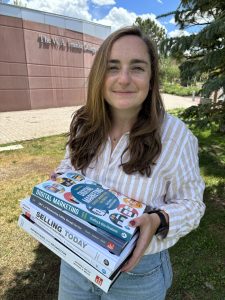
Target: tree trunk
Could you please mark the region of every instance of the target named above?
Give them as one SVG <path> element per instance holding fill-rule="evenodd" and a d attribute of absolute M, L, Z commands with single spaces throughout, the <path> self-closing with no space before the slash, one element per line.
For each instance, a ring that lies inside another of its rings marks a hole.
<path fill-rule="evenodd" d="M 217 101 L 218 95 L 218 93 L 217 89 L 214 93 L 213 98 L 213 102 L 216 103 Z"/>

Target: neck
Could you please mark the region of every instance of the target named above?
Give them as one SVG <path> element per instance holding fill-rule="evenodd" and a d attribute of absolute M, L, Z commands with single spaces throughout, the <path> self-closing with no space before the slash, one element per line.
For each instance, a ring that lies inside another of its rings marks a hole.
<path fill-rule="evenodd" d="M 119 111 L 119 113 L 113 113 L 112 111 L 112 126 L 110 132 L 110 136 L 112 141 L 116 142 L 120 139 L 123 134 L 130 131 L 132 127 L 135 122 L 137 117 L 137 113 L 136 113 L 132 115 L 122 111 Z"/>
<path fill-rule="evenodd" d="M 122 110 L 116 111 L 112 110 L 111 112 L 112 116 L 112 128 L 122 129 L 120 130 L 123 131 L 130 131 L 137 118 L 138 112 L 136 111 L 130 112 L 124 111 L 120 111 Z"/>

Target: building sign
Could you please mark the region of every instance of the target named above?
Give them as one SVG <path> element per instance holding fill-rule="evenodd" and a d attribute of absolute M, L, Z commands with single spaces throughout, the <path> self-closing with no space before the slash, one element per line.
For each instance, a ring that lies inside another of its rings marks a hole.
<path fill-rule="evenodd" d="M 77 40 L 78 41 L 71 42 L 65 39 L 61 38 L 51 37 L 43 35 L 39 35 L 38 38 L 39 45 L 40 47 L 49 48 L 49 46 L 56 49 L 69 51 L 71 52 L 76 51 L 80 51 L 91 52 L 93 56 L 95 54 L 98 48 L 88 43 Z"/>

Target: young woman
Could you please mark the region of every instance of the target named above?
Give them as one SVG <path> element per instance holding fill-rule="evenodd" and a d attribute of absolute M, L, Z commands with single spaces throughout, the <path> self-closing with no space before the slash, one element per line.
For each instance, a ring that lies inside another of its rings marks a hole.
<path fill-rule="evenodd" d="M 55 171 L 61 173 L 70 170 L 80 170 L 88 177 L 127 196 L 150 206 L 151 210 L 140 217 L 133 219 L 131 225 L 140 228 L 140 234 L 137 244 L 129 261 L 123 266 L 122 273 L 113 285 L 107 294 L 102 291 L 62 260 L 59 287 L 59 299 L 64 300 L 74 299 L 79 300 L 97 299 L 112 300 L 153 299 L 157 300 L 165 299 L 166 293 L 171 284 L 172 278 L 171 266 L 167 249 L 175 244 L 182 237 L 198 226 L 205 209 L 202 199 L 204 184 L 199 173 L 197 140 L 186 126 L 180 120 L 165 113 L 164 107 L 159 91 L 159 84 L 157 55 L 152 42 L 135 27 L 127 27 L 112 33 L 101 45 L 95 57 L 89 77 L 87 103 L 75 115 L 71 123 L 70 132 L 65 158 Z"/>

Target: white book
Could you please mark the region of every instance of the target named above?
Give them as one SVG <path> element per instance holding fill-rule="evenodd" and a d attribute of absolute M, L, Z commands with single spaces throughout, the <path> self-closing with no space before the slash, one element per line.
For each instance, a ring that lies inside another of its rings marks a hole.
<path fill-rule="evenodd" d="M 137 233 L 133 238 L 128 244 L 122 252 L 120 256 L 117 256 L 111 253 L 97 244 L 80 233 L 71 228 L 61 221 L 47 213 L 47 212 L 41 209 L 30 202 L 29 197 L 20 202 L 20 205 L 24 214 L 28 214 L 29 217 L 38 225 L 50 233 L 53 237 L 57 239 L 68 247 L 86 261 L 101 272 L 103 274 L 109 278 L 112 274 L 121 264 L 132 251 L 137 238 Z"/>
<path fill-rule="evenodd" d="M 20 215 L 18 222 L 18 224 L 22 229 L 28 233 L 45 246 L 73 267 L 80 273 L 105 292 L 107 292 L 112 284 L 119 275 L 121 271 L 117 270 L 110 278 L 108 278 L 82 259 L 77 255 L 61 243 L 54 238 L 48 233 L 43 229 L 34 223 L 23 215 Z"/>

